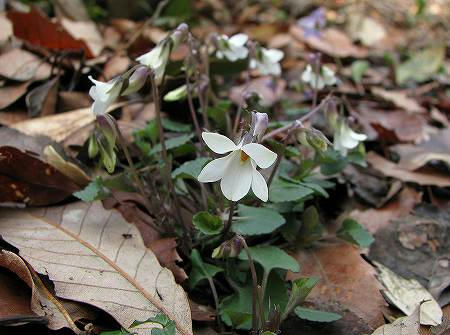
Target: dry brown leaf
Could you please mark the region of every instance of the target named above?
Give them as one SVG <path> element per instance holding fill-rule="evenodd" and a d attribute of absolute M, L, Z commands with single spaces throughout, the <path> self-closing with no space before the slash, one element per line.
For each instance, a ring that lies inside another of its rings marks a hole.
<path fill-rule="evenodd" d="M 40 135 L 44 135 L 52 139 L 57 142 L 61 142 L 70 137 L 80 129 L 92 123 L 96 119 L 90 108 L 83 108 L 77 110 L 29 120 L 15 124 L 11 127 L 23 133 L 31 136 Z M 115 103 L 107 110 L 110 111 L 123 106 L 126 103 Z"/>
<path fill-rule="evenodd" d="M 374 128 L 378 134 L 378 137 L 387 142 L 410 142 L 419 143 L 429 138 L 426 121 L 424 117 L 417 113 L 412 114 L 402 111 L 388 112 L 376 110 L 361 110 L 358 118 L 361 124 L 367 129 L 364 130 L 368 133 L 372 133 Z"/>
<path fill-rule="evenodd" d="M 48 164 L 39 159 L 39 157 L 29 152 L 22 151 L 16 148 L 7 146 L 0 146 L 0 203 L 8 203 L 16 205 L 39 206 L 58 203 L 80 189 L 73 181 Z"/>
<path fill-rule="evenodd" d="M 112 57 L 111 57 L 105 65 L 103 69 L 102 77 L 107 81 L 120 74 L 124 73 L 128 68 L 131 62 L 130 58 L 126 56 L 116 55 Z"/>
<path fill-rule="evenodd" d="M 74 38 L 85 42 L 94 57 L 99 56 L 101 52 L 104 48 L 104 43 L 103 38 L 97 28 L 96 24 L 91 21 L 73 21 L 66 18 L 62 18 L 61 23 L 67 32 Z"/>
<path fill-rule="evenodd" d="M 5 241 L 18 248 L 21 256 L 39 273 L 48 275 L 49 279 L 54 283 L 56 296 L 63 298 L 91 304 L 111 314 L 126 329 L 136 320 L 145 320 L 160 313 L 164 313 L 175 322 L 179 334 L 187 335 L 192 333 L 192 324 L 188 299 L 182 288 L 175 283 L 172 273 L 167 269 L 160 266 L 155 256 L 150 249 L 145 248 L 142 238 L 134 225 L 128 224 L 118 212 L 105 210 L 100 202 L 86 203 L 80 202 L 61 207 L 54 207 L 36 211 L 14 210 L 5 210 L 1 213 L 0 230 Z M 144 324 L 132 330 L 142 334 L 148 334 L 151 324 Z"/>
<path fill-rule="evenodd" d="M 430 140 L 417 145 L 405 144 L 400 144 L 390 147 L 391 150 L 395 152 L 400 156 L 400 160 L 398 164 L 401 168 L 411 171 L 415 170 L 425 165 L 431 161 L 442 161 L 449 165 L 450 165 L 450 128 L 446 128 L 438 132 L 437 134 L 430 136 Z"/>
<path fill-rule="evenodd" d="M 175 238 L 163 238 L 151 242 L 148 246 L 154 253 L 158 259 L 162 266 L 164 266 L 171 270 L 174 275 L 177 282 L 180 283 L 186 280 L 188 277 L 184 269 L 177 265 L 177 262 L 182 262 L 182 260 L 178 253 L 176 249 L 177 243 Z"/>
<path fill-rule="evenodd" d="M 408 97 L 406 92 L 402 91 L 389 90 L 389 91 L 383 89 L 379 87 L 374 87 L 370 90 L 373 94 L 387 101 L 392 102 L 396 106 L 405 110 L 412 113 L 422 113 L 426 111 L 421 105 L 417 103 L 417 101 L 412 98 Z"/>
<path fill-rule="evenodd" d="M 84 4 L 83 0 L 53 0 L 54 9 L 57 17 L 62 17 L 70 19 L 76 21 L 90 21 L 89 15 Z"/>
<path fill-rule="evenodd" d="M 49 145 L 50 146 L 45 147 L 43 152 L 46 162 L 55 168 L 63 174 L 72 180 L 78 185 L 84 188 L 91 180 L 89 177 L 80 167 L 73 163 L 66 160 L 55 150 L 53 146 Z"/>
<path fill-rule="evenodd" d="M 371 335 L 420 335 L 419 309 L 419 306 L 414 312 L 414 313 L 407 317 L 401 317 L 397 319 L 392 323 L 381 326 L 374 331 Z"/>
<path fill-rule="evenodd" d="M 345 58 L 346 57 L 365 58 L 368 54 L 368 50 L 364 48 L 354 45 L 349 37 L 344 33 L 333 28 L 328 28 L 322 31 L 320 37 L 314 36 L 306 36 L 302 28 L 294 24 L 290 29 L 291 34 L 298 40 L 307 44 L 311 48 L 332 56 Z"/>
<path fill-rule="evenodd" d="M 424 168 L 414 171 L 409 171 L 400 167 L 399 165 L 387 160 L 381 156 L 372 151 L 367 154 L 367 160 L 372 166 L 375 169 L 387 176 L 395 178 L 405 182 L 409 182 L 416 183 L 422 185 L 433 185 L 441 187 L 446 187 L 450 186 L 450 177 L 446 174 L 442 173 L 429 169 Z"/>
<path fill-rule="evenodd" d="M 7 107 L 16 101 L 26 93 L 28 87 L 31 83 L 31 81 L 20 83 L 10 85 L 3 87 L 0 88 L 0 109 L 3 109 Z"/>
<path fill-rule="evenodd" d="M 0 45 L 2 45 L 6 42 L 7 42 L 9 38 L 13 35 L 13 29 L 12 24 L 6 16 L 4 12 L 0 13 Z"/>
<path fill-rule="evenodd" d="M 405 187 L 398 195 L 384 206 L 382 208 L 362 210 L 356 209 L 352 211 L 349 215 L 364 226 L 373 234 L 381 228 L 388 224 L 391 221 L 407 215 L 413 210 L 415 206 L 421 202 L 422 194 L 409 187 Z"/>
<path fill-rule="evenodd" d="M 92 103 L 92 99 L 87 92 L 65 91 L 61 91 L 63 92 L 59 92 L 58 108 L 60 112 L 67 112 L 89 107 Z"/>
<path fill-rule="evenodd" d="M 318 284 L 306 299 L 320 309 L 333 310 L 343 315 L 344 321 L 348 313 L 352 313 L 361 319 L 373 329 L 384 323 L 382 309 L 386 304 L 379 291 L 381 287 L 375 277 L 376 272 L 360 255 L 359 249 L 349 244 L 327 245 L 316 249 L 298 251 L 294 256 L 301 265 L 302 269 L 300 274 L 289 273 L 287 279 L 292 280 L 306 276 L 317 276 L 321 278 Z"/>
<path fill-rule="evenodd" d="M 26 99 L 26 104 L 28 108 L 28 111 L 31 117 L 51 115 L 55 113 L 59 87 L 59 77 L 56 77 L 34 88 L 27 94 Z"/>
<path fill-rule="evenodd" d="M 32 311 L 37 315 L 47 318 L 48 322 L 47 326 L 51 329 L 56 330 L 65 327 L 72 329 L 77 334 L 81 334 L 85 333 L 75 325 L 74 321 L 83 318 L 88 319 L 92 319 L 92 315 L 88 310 L 77 303 L 57 299 L 46 287 L 42 281 L 33 270 L 29 269 L 21 257 L 7 250 L 0 250 L 0 266 L 8 269 L 13 272 L 30 287 L 32 291 L 31 300 L 29 303 Z"/>
<path fill-rule="evenodd" d="M 29 119 L 28 113 L 26 111 L 22 110 L 11 110 L 9 111 L 0 111 L 0 124 L 6 126 L 10 126 L 16 123 L 22 122 Z"/>
<path fill-rule="evenodd" d="M 9 79 L 20 81 L 37 80 L 43 80 L 49 77 L 51 72 L 51 66 L 40 58 L 29 52 L 21 49 L 13 49 L 0 55 L 0 75 Z"/>
<path fill-rule="evenodd" d="M 269 76 L 266 76 L 251 80 L 248 84 L 233 87 L 230 92 L 230 98 L 235 104 L 240 105 L 244 102 L 244 95 L 253 92 L 257 92 L 262 98 L 262 104 L 265 106 L 271 106 L 280 100 L 281 97 L 284 92 L 286 85 L 286 81 L 281 79 L 275 79 Z"/>

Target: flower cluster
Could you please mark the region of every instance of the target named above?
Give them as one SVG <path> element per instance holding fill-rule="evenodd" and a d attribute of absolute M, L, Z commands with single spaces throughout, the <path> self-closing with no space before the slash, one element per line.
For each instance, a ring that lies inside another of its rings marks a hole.
<path fill-rule="evenodd" d="M 321 66 L 318 74 L 315 73 L 311 65 L 307 65 L 307 66 L 301 77 L 304 82 L 309 84 L 310 86 L 319 90 L 323 89 L 326 86 L 331 86 L 337 84 L 337 79 L 335 75 L 335 72 L 326 66 Z"/>

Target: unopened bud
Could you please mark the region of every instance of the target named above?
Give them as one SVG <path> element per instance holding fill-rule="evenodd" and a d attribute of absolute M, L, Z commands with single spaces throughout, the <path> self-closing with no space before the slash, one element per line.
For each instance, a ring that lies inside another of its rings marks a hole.
<path fill-rule="evenodd" d="M 236 236 L 231 239 L 224 242 L 218 247 L 214 249 L 212 254 L 212 258 L 220 258 L 237 257 L 240 253 L 243 247 L 243 243 L 242 242 L 241 237 Z"/>
<path fill-rule="evenodd" d="M 168 92 L 164 97 L 163 100 L 168 102 L 181 100 L 185 98 L 187 95 L 187 85 L 183 85 L 173 90 Z"/>
<path fill-rule="evenodd" d="M 97 156 L 97 155 L 99 151 L 99 147 L 95 135 L 91 135 L 89 138 L 88 151 L 88 155 L 91 159 Z"/>
<path fill-rule="evenodd" d="M 128 79 L 128 84 L 124 91 L 123 91 L 121 95 L 126 95 L 137 92 L 138 91 L 143 87 L 149 75 L 150 71 L 149 67 L 143 66 L 138 66 L 132 73 L 130 77 Z"/>
<path fill-rule="evenodd" d="M 304 145 L 311 147 L 315 150 L 319 152 L 325 152 L 331 143 L 322 132 L 314 128 L 309 128 L 311 129 L 304 129 L 300 132 L 298 136 L 298 140 Z"/>
<path fill-rule="evenodd" d="M 253 136 L 257 136 L 259 142 L 260 138 L 261 139 L 265 132 L 268 126 L 269 121 L 268 120 L 268 116 L 266 113 L 252 112 L 252 120 L 251 127 Z"/>
<path fill-rule="evenodd" d="M 189 29 L 188 25 L 185 23 L 181 23 L 176 29 L 170 36 L 173 42 L 173 47 L 174 49 L 177 48 L 180 43 L 182 43 L 187 36 Z"/>

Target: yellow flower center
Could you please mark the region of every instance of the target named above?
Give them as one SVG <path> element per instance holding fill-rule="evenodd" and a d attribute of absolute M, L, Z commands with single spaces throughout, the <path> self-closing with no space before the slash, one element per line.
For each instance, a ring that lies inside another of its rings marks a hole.
<path fill-rule="evenodd" d="M 241 151 L 241 161 L 244 162 L 247 160 L 248 160 L 249 156 L 242 150 Z"/>

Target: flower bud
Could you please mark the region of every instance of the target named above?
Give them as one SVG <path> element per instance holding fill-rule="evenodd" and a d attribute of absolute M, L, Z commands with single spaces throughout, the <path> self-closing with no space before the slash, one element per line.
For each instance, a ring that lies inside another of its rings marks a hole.
<path fill-rule="evenodd" d="M 187 95 L 187 86 L 185 85 L 183 85 L 179 87 L 171 91 L 170 91 L 166 94 L 165 95 L 163 99 L 165 101 L 171 102 L 172 101 L 176 101 L 184 99 Z"/>
<path fill-rule="evenodd" d="M 309 129 L 305 128 L 298 134 L 298 140 L 304 145 L 312 148 L 318 152 L 322 153 L 326 151 L 328 147 L 331 143 L 322 132 L 316 129 L 312 128 Z"/>
<path fill-rule="evenodd" d="M 261 139 L 265 132 L 268 126 L 268 116 L 266 113 L 252 112 L 252 120 L 251 127 L 253 136 L 255 136 L 258 138 L 258 142 Z"/>
<path fill-rule="evenodd" d="M 89 138 L 88 151 L 88 155 L 91 159 L 97 156 L 97 155 L 99 151 L 99 147 L 95 135 L 91 135 Z"/>
<path fill-rule="evenodd" d="M 243 247 L 243 243 L 242 242 L 241 237 L 235 236 L 233 238 L 224 242 L 218 247 L 214 249 L 212 254 L 212 258 L 220 258 L 237 257 L 240 253 Z"/>
<path fill-rule="evenodd" d="M 145 66 L 139 66 L 132 72 L 131 76 L 128 78 L 128 84 L 124 91 L 120 94 L 122 95 L 126 95 L 137 92 L 138 91 L 143 87 L 148 77 L 150 70 Z"/>
<path fill-rule="evenodd" d="M 183 41 L 187 36 L 189 29 L 188 25 L 185 23 L 181 23 L 176 29 L 170 36 L 173 42 L 173 48 L 177 48 L 179 44 L 183 42 Z"/>

